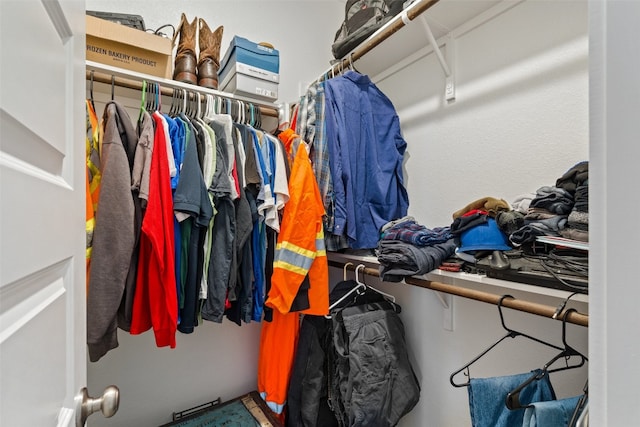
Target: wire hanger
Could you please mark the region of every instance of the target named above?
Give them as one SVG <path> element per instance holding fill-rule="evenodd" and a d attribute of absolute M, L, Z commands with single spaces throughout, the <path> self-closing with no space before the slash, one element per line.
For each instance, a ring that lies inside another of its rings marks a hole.
<path fill-rule="evenodd" d="M 523 333 L 511 329 L 506 326 L 502 309 L 502 303 L 505 298 L 514 298 L 510 295 L 503 295 L 498 302 L 498 309 L 502 326 L 507 332 L 504 336 L 499 339 L 493 344 L 487 348 L 461 368 L 457 370 L 450 375 L 450 383 L 456 387 L 465 387 L 469 385 L 470 374 L 469 371 L 469 367 L 481 358 L 500 343 L 507 338 L 513 338 L 521 336 L 555 349 L 562 351 L 563 348 Z M 465 376 L 467 377 L 467 381 L 463 383 L 457 383 L 454 381 L 454 377 L 464 371 Z"/>
<path fill-rule="evenodd" d="M 577 310 L 573 309 L 568 309 L 562 320 L 562 340 L 564 347 L 561 352 L 548 361 L 539 371 L 534 374 L 513 390 L 507 394 L 506 401 L 506 407 L 512 410 L 529 407 L 532 405 L 522 405 L 519 399 L 520 393 L 525 387 L 534 381 L 540 380 L 550 373 L 581 367 L 588 359 L 574 348 L 567 344 L 566 337 L 566 324 L 567 314 Z M 564 359 L 566 365 L 555 369 L 549 369 L 558 359 Z M 573 357 L 578 357 L 580 361 L 576 364 L 569 365 L 568 362 Z"/>

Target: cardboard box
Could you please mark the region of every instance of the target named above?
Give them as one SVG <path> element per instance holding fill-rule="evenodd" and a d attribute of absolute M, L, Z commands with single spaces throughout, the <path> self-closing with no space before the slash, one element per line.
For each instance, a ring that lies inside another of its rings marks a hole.
<path fill-rule="evenodd" d="M 279 53 L 276 49 L 253 42 L 238 36 L 234 36 L 221 62 L 218 74 L 220 83 L 230 79 L 232 74 L 237 73 L 269 81 L 273 83 L 279 83 Z"/>
<path fill-rule="evenodd" d="M 258 44 L 238 36 L 234 36 L 221 63 L 218 74 L 219 85 L 221 90 L 240 95 L 274 102 L 278 96 L 279 70 L 279 53 L 276 49 Z"/>
<path fill-rule="evenodd" d="M 220 86 L 221 90 L 227 92 L 247 97 L 269 101 L 275 101 L 278 97 L 278 83 L 274 83 L 270 81 L 254 77 L 241 73 L 233 72 L 232 74 L 228 74 L 227 77 Z"/>
<path fill-rule="evenodd" d="M 172 79 L 172 41 L 166 38 L 92 16 L 86 15 L 86 59 L 112 66 L 168 79 Z"/>

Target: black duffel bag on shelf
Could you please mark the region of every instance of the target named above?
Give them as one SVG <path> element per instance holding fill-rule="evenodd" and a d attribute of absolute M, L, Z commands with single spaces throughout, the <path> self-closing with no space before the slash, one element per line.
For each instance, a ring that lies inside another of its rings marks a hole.
<path fill-rule="evenodd" d="M 345 7 L 345 18 L 335 36 L 334 42 L 332 46 L 332 52 L 335 58 L 338 59 L 343 57 L 381 27 L 402 10 L 405 4 L 410 4 L 412 1 L 402 0 L 347 0 Z"/>

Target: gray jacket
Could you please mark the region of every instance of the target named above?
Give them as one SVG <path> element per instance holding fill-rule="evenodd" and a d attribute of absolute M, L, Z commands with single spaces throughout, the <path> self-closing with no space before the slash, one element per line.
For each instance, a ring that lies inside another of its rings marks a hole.
<path fill-rule="evenodd" d="M 131 121 L 125 109 L 114 100 L 106 105 L 103 117 L 104 131 L 101 154 L 102 173 L 99 202 L 97 208 L 87 298 L 87 343 L 91 362 L 97 361 L 110 350 L 118 346 L 117 335 L 117 314 L 128 277 L 135 281 L 135 275 L 130 273 L 133 252 L 136 242 L 136 221 L 140 220 L 134 201 L 131 186 L 131 173 L 137 140 L 137 136 Z"/>

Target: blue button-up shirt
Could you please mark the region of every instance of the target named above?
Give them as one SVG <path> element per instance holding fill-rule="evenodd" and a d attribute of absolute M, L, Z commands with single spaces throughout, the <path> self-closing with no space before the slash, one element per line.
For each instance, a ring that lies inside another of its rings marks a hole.
<path fill-rule="evenodd" d="M 326 132 L 329 145 L 331 174 L 333 178 L 334 202 L 334 226 L 333 233 L 339 235 L 346 234 L 353 249 L 375 248 L 379 239 L 379 230 L 385 223 L 406 215 L 409 202 L 403 179 L 402 164 L 406 143 L 401 134 L 399 119 L 391 101 L 371 82 L 370 77 L 348 70 L 344 75 L 325 81 L 326 112 Z"/>

